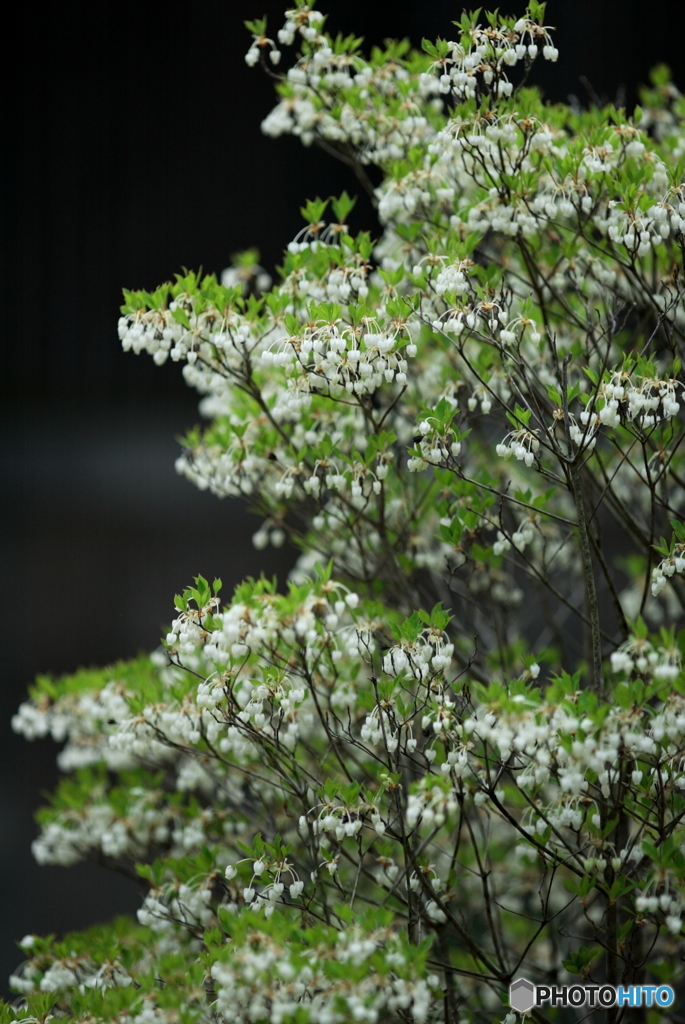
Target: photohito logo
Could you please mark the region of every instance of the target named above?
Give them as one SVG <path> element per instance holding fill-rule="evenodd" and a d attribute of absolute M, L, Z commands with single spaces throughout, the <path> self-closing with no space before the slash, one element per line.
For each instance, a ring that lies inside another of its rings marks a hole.
<path fill-rule="evenodd" d="M 669 985 L 633 985 L 629 986 L 593 985 L 566 985 L 558 986 L 536 985 L 524 978 L 518 978 L 510 985 L 509 998 L 511 1008 L 521 1013 L 543 1005 L 580 1007 L 584 1006 L 608 1008 L 616 1005 L 624 1007 L 652 1007 L 667 1008 L 674 1002 L 674 991 Z"/>

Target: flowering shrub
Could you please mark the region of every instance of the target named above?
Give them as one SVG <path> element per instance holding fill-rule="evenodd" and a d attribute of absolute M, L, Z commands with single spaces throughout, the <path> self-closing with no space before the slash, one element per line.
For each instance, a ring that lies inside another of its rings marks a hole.
<path fill-rule="evenodd" d="M 558 59 L 542 5 L 532 1 L 525 18 L 463 14 L 453 41 L 425 42 L 422 54 L 394 42 L 364 58 L 357 40 L 328 37 L 321 14 L 299 1 L 274 39 L 255 21 L 246 62 L 279 69 L 278 104 L 262 125 L 267 135 L 294 134 L 348 162 L 378 208 L 382 237 L 349 233 L 350 197 L 309 201 L 275 287 L 251 252 L 219 281 L 187 274 L 151 293 L 127 292 L 118 330 L 124 349 L 182 363 L 184 377 L 199 393 L 207 426 L 188 435 L 176 468 L 202 489 L 243 498 L 261 517 L 254 545 L 292 543 L 302 551 L 288 586 L 248 579 L 226 605 L 203 577 L 176 599 L 175 617 L 158 652 L 134 662 L 38 682 L 12 724 L 29 739 L 51 733 L 65 778 L 41 820 L 33 851 L 41 863 L 70 864 L 87 857 L 139 878 L 147 888 L 136 924 L 124 921 L 58 942 L 26 936 L 25 961 L 11 981 L 21 1000 L 0 1010 L 3 1021 L 238 1022 L 289 1024 L 512 1020 L 506 989 L 518 975 L 549 985 L 576 975 L 594 982 L 683 984 L 682 937 L 685 890 L 685 685 L 681 669 L 685 550 L 680 358 L 684 343 L 685 101 L 660 69 L 633 118 L 614 108 L 581 112 L 547 104 L 525 83 L 534 61 Z M 589 1019 L 617 1020 L 612 1008 L 590 1011 Z M 559 1006 L 546 1019 L 576 1020 Z"/>

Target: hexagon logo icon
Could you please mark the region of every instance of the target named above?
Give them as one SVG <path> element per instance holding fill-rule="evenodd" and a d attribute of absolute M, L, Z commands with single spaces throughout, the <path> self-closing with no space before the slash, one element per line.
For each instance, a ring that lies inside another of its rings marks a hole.
<path fill-rule="evenodd" d="M 512 982 L 510 986 L 509 995 L 510 1006 L 518 1012 L 523 1013 L 531 1009 L 535 1006 L 535 986 L 531 982 L 524 978 L 519 978 Z"/>

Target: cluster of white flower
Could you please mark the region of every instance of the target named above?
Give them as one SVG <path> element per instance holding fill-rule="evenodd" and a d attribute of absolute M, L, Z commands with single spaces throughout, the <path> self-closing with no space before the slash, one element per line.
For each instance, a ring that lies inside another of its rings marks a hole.
<path fill-rule="evenodd" d="M 168 309 L 150 309 L 124 315 L 119 319 L 118 330 L 123 349 L 138 354 L 144 351 L 151 355 L 157 365 L 162 365 L 170 356 L 173 361 L 187 361 L 185 376 L 189 383 L 208 391 L 212 386 L 222 388 L 227 371 L 239 371 L 244 369 L 249 356 L 260 342 L 253 334 L 252 327 L 237 313 L 231 310 L 222 313 L 210 302 L 197 312 L 189 295 L 178 295 L 168 303 Z M 204 372 L 190 372 L 198 361 Z"/>
<path fill-rule="evenodd" d="M 450 54 L 435 61 L 431 68 L 433 75 L 426 73 L 424 79 L 427 87 L 432 84 L 431 79 L 438 72 L 437 86 L 441 94 L 453 94 L 459 103 L 477 95 L 479 85 L 486 88 L 495 98 L 499 96 L 506 97 L 512 95 L 513 87 L 504 70 L 514 66 L 520 61 L 532 62 L 538 55 L 541 46 L 545 60 L 557 61 L 558 51 L 553 44 L 547 28 L 539 25 L 527 18 L 521 18 L 516 22 L 513 30 L 488 26 L 474 25 L 466 38 L 469 42 L 449 43 Z"/>
<path fill-rule="evenodd" d="M 220 444 L 199 442 L 177 460 L 177 469 L 202 489 L 208 487 L 218 495 L 252 495 L 260 492 L 278 503 L 291 498 L 294 491 L 315 496 L 327 509 L 335 528 L 330 533 L 331 543 L 350 506 L 361 507 L 371 496 L 381 494 L 381 482 L 388 474 L 388 454 L 380 451 L 375 468 L 361 463 L 341 471 L 335 459 L 302 460 L 294 456 L 294 451 L 319 443 L 332 427 L 330 414 L 317 410 L 306 414 L 314 394 L 349 394 L 354 400 L 337 422 L 334 437 L 344 452 L 363 449 L 367 443 L 365 418 L 357 403 L 382 386 L 394 384 L 404 388 L 407 378 L 407 361 L 417 353 L 415 344 L 403 337 L 398 327 L 387 329 L 373 321 L 356 332 L 345 325 L 329 324 L 304 325 L 301 336 L 292 337 L 277 329 L 270 332 L 270 347 L 264 350 L 262 362 L 268 376 L 263 392 L 270 406 L 268 413 L 255 414 L 225 389 L 225 380 L 219 373 L 211 374 L 204 364 L 191 366 L 195 386 L 209 394 L 202 407 L 207 414 L 227 416 L 231 425 Z M 277 522 L 267 523 L 255 536 L 256 545 L 283 543 L 284 534 Z M 293 441 L 290 446 L 283 431 L 265 448 L 262 434 L 269 423 L 287 423 Z M 374 530 L 365 518 L 359 528 Z M 336 493 L 341 497 L 330 503 Z M 370 535 L 369 548 L 375 543 Z"/>
<path fill-rule="evenodd" d="M 342 584 L 332 581 L 321 585 L 320 592 L 313 587 L 286 623 L 279 614 L 280 597 L 263 598 L 257 608 L 235 602 L 215 617 L 217 625 L 208 638 L 205 653 L 214 659 L 221 654 L 240 659 L 249 653 L 257 655 L 270 653 L 281 639 L 288 645 L 296 646 L 299 642 L 316 646 L 323 640 L 324 645 L 330 644 L 330 631 L 336 630 L 359 604 L 359 596 Z M 320 622 L 325 628 L 322 632 Z"/>
<path fill-rule="evenodd" d="M 363 824 L 364 805 L 359 805 L 326 804 L 319 809 L 318 816 L 312 820 L 311 827 L 314 835 L 328 833 L 339 842 L 346 838 L 354 837 L 361 831 Z M 301 816 L 299 826 L 301 832 L 306 833 L 308 827 L 306 816 Z"/>
<path fill-rule="evenodd" d="M 168 886 L 163 889 L 152 888 L 146 895 L 141 908 L 137 912 L 138 921 L 156 932 L 165 933 L 172 933 L 177 929 L 201 931 L 215 923 L 216 919 L 211 905 L 213 898 L 212 887 L 205 885 L 195 885 L 181 884 L 171 891 Z"/>
<path fill-rule="evenodd" d="M 423 630 L 412 642 L 403 641 L 389 649 L 383 658 L 383 667 L 385 672 L 393 676 L 408 675 L 420 682 L 424 682 L 432 677 L 449 669 L 454 651 L 454 645 L 443 630 L 431 627 Z"/>
<path fill-rule="evenodd" d="M 485 416 L 492 410 L 492 396 L 490 392 L 491 385 L 486 386 L 482 384 L 478 384 L 474 389 L 467 401 L 468 410 L 471 412 L 475 411 L 479 402 L 481 411 Z"/>
<path fill-rule="evenodd" d="M 408 1015 L 419 1024 L 426 1021 L 438 980 L 433 975 L 423 980 L 415 976 L 408 958 L 393 932 L 385 930 L 364 934 L 356 927 L 339 934 L 337 943 L 331 946 L 324 944 L 301 952 L 275 941 L 268 934 L 252 932 L 241 947 L 231 951 L 230 957 L 213 963 L 211 971 L 217 993 L 217 1009 L 228 1023 L 247 1024 L 257 1019 L 278 1024 L 294 1013 L 303 1014 L 308 1024 L 342 1024 L 351 1019 L 364 1024 L 375 1024 L 380 1019 L 394 1020 L 397 1014 Z M 356 971 L 355 980 L 325 970 L 330 959 L 360 967 L 369 963 L 369 970 L 360 976 Z M 381 951 L 389 971 L 381 973 L 373 970 L 371 956 Z"/>
<path fill-rule="evenodd" d="M 432 168 L 423 167 L 410 172 L 402 178 L 391 178 L 383 182 L 375 191 L 378 204 L 379 221 L 391 231 L 396 224 L 407 223 L 426 215 L 434 204 L 436 191 L 446 184 L 442 176 L 434 174 Z M 398 248 L 397 244 L 393 245 L 391 241 L 395 241 L 391 235 L 380 241 L 379 252 L 384 253 L 386 249 L 396 252 Z M 405 247 L 403 262 L 409 270 L 419 265 L 416 261 L 409 263 L 406 257 L 412 253 Z M 383 262 L 386 269 L 396 261 L 387 254 Z M 417 254 L 417 259 L 426 255 L 422 249 Z"/>
<path fill-rule="evenodd" d="M 674 679 L 680 674 L 681 660 L 679 649 L 675 646 L 667 647 L 662 646 L 655 648 L 649 640 L 643 637 L 633 636 L 619 647 L 611 656 L 611 667 L 613 672 L 623 672 L 630 674 L 635 671 L 642 675 L 647 674 L 657 680 L 669 680 Z"/>
<path fill-rule="evenodd" d="M 305 401 L 312 388 L 324 388 L 334 395 L 340 394 L 342 390 L 360 396 L 373 393 L 385 383 L 405 384 L 407 379 L 407 364 L 405 356 L 416 352 L 413 345 L 402 345 L 403 338 L 397 329 L 385 330 L 374 321 L 367 320 L 362 333 L 343 323 L 320 322 L 311 327 L 305 326 L 301 336 L 283 339 L 276 348 L 265 349 L 261 357 L 263 363 L 286 367 L 291 391 L 303 396 L 300 401 Z"/>
<path fill-rule="evenodd" d="M 441 296 L 448 292 L 462 295 L 466 289 L 467 276 L 469 269 L 474 265 L 470 259 L 461 259 L 443 265 L 444 259 L 439 262 L 440 269 L 434 283 L 436 292 Z M 414 269 L 414 273 L 418 275 L 421 271 L 421 266 L 417 265 Z M 432 257 L 426 257 L 428 261 Z"/>
<path fill-rule="evenodd" d="M 635 908 L 640 915 L 656 915 L 661 911 L 659 918 L 663 917 L 663 922 L 670 933 L 675 936 L 680 936 L 683 925 L 683 916 L 685 912 L 685 902 L 680 894 L 672 891 L 666 886 L 661 893 L 657 895 L 654 890 L 646 891 L 636 897 L 635 902 Z"/>
<path fill-rule="evenodd" d="M 73 987 L 80 987 L 82 991 L 88 989 L 97 989 L 101 990 L 117 987 L 127 987 L 135 983 L 132 975 L 117 961 L 100 964 L 96 963 L 88 956 L 74 954 L 70 957 L 61 959 L 53 959 L 47 968 L 42 960 L 30 958 L 22 965 L 21 973 L 11 975 L 9 981 L 10 988 L 17 993 L 44 992 L 63 992 Z"/>
<path fill-rule="evenodd" d="M 662 560 L 658 566 L 652 570 L 651 591 L 653 596 L 658 596 L 664 589 L 668 580 L 676 573 L 681 573 L 685 572 L 685 544 L 677 543 L 674 547 L 672 554 Z"/>
<path fill-rule="evenodd" d="M 276 905 L 284 894 L 285 886 L 281 878 L 289 876 L 290 880 L 288 891 L 291 899 L 295 900 L 300 897 L 304 889 L 304 883 L 298 876 L 292 864 L 285 858 L 270 864 L 268 860 L 261 857 L 253 863 L 253 874 L 249 885 L 243 889 L 243 899 L 246 905 L 250 905 L 252 910 L 260 904 L 267 918 L 272 916 Z M 236 877 L 237 867 L 233 864 L 229 864 L 225 870 L 225 877 L 230 881 Z M 261 886 L 259 892 L 255 887 L 255 880 L 263 881 L 262 877 L 266 871 L 273 875 L 272 879 Z M 306 832 L 306 819 L 301 818 L 300 822 L 301 832 L 303 823 Z"/>
<path fill-rule="evenodd" d="M 151 750 L 161 759 L 162 753 L 174 749 L 174 744 L 184 748 L 199 743 L 205 734 L 211 743 L 217 738 L 221 728 L 211 714 L 205 711 L 198 713 L 192 695 L 186 695 L 181 701 L 165 704 L 147 705 L 141 714 L 126 719 L 110 732 L 109 745 L 114 750 L 127 753 L 143 762 Z M 189 654 L 185 663 L 190 664 Z"/>
<path fill-rule="evenodd" d="M 523 788 L 545 786 L 550 809 L 541 820 L 555 819 L 557 803 L 564 810 L 557 822 L 577 828 L 578 822 L 574 813 L 567 821 L 570 805 L 564 798 L 564 793 L 574 798 L 585 794 L 610 799 L 613 787 L 621 781 L 619 754 L 653 766 L 644 780 L 654 786 L 658 780 L 671 778 L 680 786 L 683 769 L 673 761 L 672 755 L 685 735 L 685 711 L 682 698 L 675 695 L 653 715 L 642 716 L 613 707 L 599 728 L 588 718 L 579 719 L 562 708 L 541 709 L 534 712 L 522 710 L 520 714 L 496 715 L 489 711 L 465 722 L 463 728 L 466 735 L 489 742 L 498 748 L 503 763 L 513 754 L 517 763 L 517 784 Z M 663 671 L 657 678 L 673 678 L 672 663 L 659 654 L 654 669 L 655 675 L 660 666 L 667 665 L 670 672 Z M 633 785 L 640 785 L 644 773 L 640 769 L 630 779 Z M 573 737 L 571 745 L 559 743 L 559 737 Z M 587 772 L 595 773 L 597 781 L 591 782 Z"/>
<path fill-rule="evenodd" d="M 649 429 L 662 420 L 672 418 L 678 414 L 680 406 L 676 398 L 676 389 L 681 386 L 679 381 L 672 379 L 660 379 L 640 377 L 635 384 L 627 372 L 614 373 L 609 382 L 601 384 L 597 396 L 600 403 L 597 414 L 600 424 L 610 427 L 618 426 L 622 421 L 635 422 L 643 429 Z M 588 408 L 581 415 L 582 423 L 588 423 L 593 409 Z"/>
<path fill-rule="evenodd" d="M 170 630 L 166 637 L 167 644 L 173 649 L 177 649 L 182 653 L 193 653 L 198 645 L 207 637 L 207 630 L 203 625 L 209 616 L 218 609 L 220 602 L 217 597 L 212 597 L 203 608 L 194 608 L 190 607 L 183 611 L 176 619 L 172 621 Z"/>
<path fill-rule="evenodd" d="M 298 292 L 314 298 L 345 302 L 367 298 L 369 265 L 359 256 L 355 259 L 346 253 L 348 262 L 339 267 L 328 268 L 326 276 L 317 283 L 300 268 L 290 275 L 291 283 L 297 280 L 292 274 L 306 277 L 306 284 L 300 279 Z M 288 245 L 288 252 L 294 254 L 310 251 L 314 253 L 323 245 L 335 246 L 340 249 L 340 236 L 348 230 L 348 225 L 340 223 L 327 224 L 323 221 L 307 223 Z"/>
<path fill-rule="evenodd" d="M 438 188 L 456 190 L 458 186 L 472 194 L 474 183 L 487 183 L 488 196 L 471 207 L 468 212 L 469 227 L 475 227 L 482 221 L 505 234 L 514 235 L 519 229 L 528 237 L 536 228 L 536 216 L 547 212 L 546 205 L 556 197 L 555 185 L 548 176 L 542 175 L 538 187 L 541 191 L 514 206 L 501 195 L 497 184 L 501 177 L 522 170 L 532 170 L 541 156 L 561 155 L 566 149 L 563 135 L 537 119 L 510 113 L 500 115 L 494 110 L 468 119 L 452 118 L 429 145 L 429 153 L 438 159 L 432 168 L 432 179 Z M 457 227 L 461 217 L 455 213 L 450 219 L 452 226 Z M 554 205 L 553 209 L 555 216 L 558 208 Z"/>
<path fill-rule="evenodd" d="M 424 779 L 408 798 L 406 815 L 408 828 L 414 829 L 420 821 L 429 828 L 439 828 L 443 826 L 448 818 L 457 812 L 459 804 L 455 793 L 451 788 L 445 787 Z"/>
<path fill-rule="evenodd" d="M 349 643 L 344 639 L 350 630 L 350 617 L 359 602 L 358 595 L 337 582 L 323 583 L 320 590 L 310 589 L 297 607 L 282 609 L 282 596 L 263 594 L 253 605 L 237 601 L 212 616 L 211 629 L 206 625 L 206 614 L 213 602 L 205 608 L 182 613 L 167 639 L 174 652 L 180 647 L 184 664 L 202 672 L 210 670 L 205 681 L 184 696 L 147 706 L 141 714 L 129 715 L 110 729 L 109 746 L 140 759 L 157 744 L 178 759 L 175 749 L 197 748 L 205 742 L 223 754 L 229 753 L 240 763 L 259 759 L 258 737 L 273 738 L 290 750 L 313 730 L 315 716 L 305 680 L 312 669 L 331 681 L 330 701 L 336 706 L 346 706 L 355 699 L 348 678 L 336 679 L 336 667 Z M 181 759 L 177 761 L 177 789 L 212 787 L 211 780 L 202 766 Z M 265 659 L 264 663 L 245 668 L 248 659 Z M 283 670 L 275 674 L 268 665 L 277 665 Z M 188 639 L 179 645 L 183 633 Z"/>
<path fill-rule="evenodd" d="M 572 441 L 578 448 L 586 452 L 592 451 L 596 446 L 598 430 L 602 421 L 598 415 L 588 408 L 581 411 L 580 418 L 582 426 L 579 425 L 573 413 L 569 413 L 569 434 Z"/>
<path fill-rule="evenodd" d="M 322 13 L 306 5 L 285 12 L 285 24 L 278 32 L 278 40 L 282 45 L 289 46 L 293 44 L 298 33 L 309 42 L 316 40 L 319 35 L 323 17 Z"/>
<path fill-rule="evenodd" d="M 599 426 L 614 427 L 624 422 L 633 422 L 643 430 L 650 429 L 660 422 L 678 415 L 680 405 L 676 398 L 676 389 L 682 385 L 675 379 L 638 378 L 638 383 L 634 384 L 627 372 L 615 372 L 609 382 L 601 383 L 596 394 L 579 414 L 580 424 L 573 414 L 569 413 L 569 429 L 571 440 L 584 451 L 589 452 L 595 448 Z M 511 432 L 496 447 L 497 454 L 505 459 L 514 454 L 517 460 L 524 461 L 527 466 L 532 466 L 540 446 L 536 431 L 520 428 Z"/>
<path fill-rule="evenodd" d="M 326 40 L 311 25 L 303 30 L 309 33 L 310 50 L 286 73 L 287 91 L 283 98 L 262 123 L 262 132 L 274 137 L 289 133 L 299 137 L 305 145 L 310 145 L 317 136 L 334 145 L 353 145 L 363 163 L 380 163 L 400 159 L 412 146 L 422 144 L 434 131 L 429 121 L 416 105 L 405 102 L 404 93 L 412 75 L 398 62 L 391 62 L 380 68 L 374 68 L 357 55 L 335 53 Z M 373 105 L 360 105 L 351 98 L 361 89 L 363 97 L 381 96 L 387 101 L 395 97 L 404 99 L 390 117 L 387 110 L 377 113 Z"/>
<path fill-rule="evenodd" d="M 124 351 L 133 351 L 136 355 L 145 350 L 152 355 L 156 365 L 163 365 L 172 349 L 176 350 L 179 343 L 183 344 L 186 331 L 180 323 L 176 322 L 169 311 L 146 310 L 120 317 L 118 324 L 118 333 Z"/>
<path fill-rule="evenodd" d="M 243 435 L 237 434 L 224 446 L 201 444 L 177 457 L 175 469 L 201 490 L 208 489 L 220 497 L 231 496 L 247 497 L 262 490 L 267 491 L 275 486 L 275 482 L 281 475 L 270 461 L 253 451 L 250 443 L 257 438 L 258 424 L 252 421 Z"/>
<path fill-rule="evenodd" d="M 59 810 L 42 828 L 41 833 L 32 845 L 32 851 L 38 863 L 68 866 L 95 855 L 116 860 L 125 859 L 133 862 L 144 859 L 151 850 L 169 850 L 172 855 L 182 856 L 197 851 L 209 842 L 228 838 L 245 827 L 240 822 L 236 823 L 219 809 L 206 809 L 198 814 L 190 813 L 180 805 L 168 804 L 159 789 L 132 789 L 125 811 L 113 806 L 106 786 L 93 786 L 88 802 L 78 809 Z M 181 760 L 176 785 L 177 791 L 214 795 L 216 783 L 192 757 Z M 240 806 L 240 791 L 232 778 L 221 778 L 221 791 L 231 795 L 234 806 Z"/>
<path fill-rule="evenodd" d="M 665 196 L 646 210 L 639 207 L 628 211 L 617 206 L 609 206 L 606 221 L 606 233 L 613 242 L 622 244 L 632 256 L 642 257 L 651 252 L 652 248 L 670 237 L 678 237 L 685 229 L 685 192 L 682 185 L 670 189 Z"/>
<path fill-rule="evenodd" d="M 535 454 L 539 451 L 540 443 L 537 437 L 537 431 L 520 428 L 509 433 L 504 440 L 496 445 L 496 452 L 498 456 L 507 459 L 513 454 L 518 461 L 523 461 L 527 467 L 533 466 L 535 459 Z"/>
<path fill-rule="evenodd" d="M 517 551 L 522 551 L 533 542 L 535 535 L 535 521 L 531 517 L 523 521 L 512 535 L 511 542 Z"/>
<path fill-rule="evenodd" d="M 434 321 L 432 325 L 435 330 L 449 335 L 459 336 L 467 326 L 473 330 L 480 326 L 480 322 L 476 311 L 469 306 L 461 308 L 456 307 L 445 311 Z"/>
<path fill-rule="evenodd" d="M 245 62 L 251 67 L 256 65 L 260 59 L 262 49 L 269 47 L 269 53 L 270 59 L 273 64 L 278 64 L 280 61 L 281 53 L 276 47 L 273 41 L 267 37 L 263 36 L 254 36 L 253 43 L 245 55 Z"/>
<path fill-rule="evenodd" d="M 413 734 L 411 723 L 404 723 L 398 724 L 397 717 L 390 701 L 380 701 L 366 718 L 360 733 L 361 739 L 373 745 L 378 745 L 382 743 L 389 754 L 394 754 L 399 748 L 402 753 L 411 754 L 417 749 L 417 740 Z M 372 819 L 372 825 L 380 835 L 385 831 L 385 823 L 377 816 Z"/>
<path fill-rule="evenodd" d="M 22 704 L 11 721 L 13 730 L 31 740 L 49 735 L 58 743 L 67 742 L 58 756 L 58 765 L 64 772 L 103 762 L 112 770 L 117 771 L 132 767 L 133 763 L 128 756 L 108 747 L 108 734 L 115 725 L 127 719 L 130 715 L 128 700 L 131 694 L 122 682 L 113 679 L 99 690 L 88 689 L 63 695 L 53 703 L 46 694 L 37 695 L 36 699 Z"/>
<path fill-rule="evenodd" d="M 411 457 L 407 460 L 407 469 L 413 472 L 421 471 L 429 465 L 442 465 L 458 457 L 461 452 L 461 443 L 451 429 L 446 432 L 438 431 L 430 416 L 418 424 L 418 444 L 419 456 Z"/>
<path fill-rule="evenodd" d="M 627 246 L 633 255 L 642 256 L 666 238 L 680 236 L 683 218 L 683 185 L 671 186 L 663 162 L 653 153 L 646 153 L 650 171 L 642 183 L 640 193 L 652 197 L 651 207 L 638 200 L 632 212 L 627 212 L 604 187 L 604 177 L 592 178 L 593 174 L 622 166 L 626 159 L 640 156 L 646 147 L 638 129 L 620 125 L 608 130 L 604 144 L 587 147 L 579 176 L 558 180 L 539 164 L 542 157 L 562 158 L 569 150 L 565 134 L 535 118 L 490 112 L 465 121 L 453 118 L 437 134 L 428 149 L 434 161 L 428 170 L 413 170 L 403 179 L 392 179 L 381 188 L 381 219 L 391 225 L 393 217 L 404 221 L 443 204 L 443 196 L 462 193 L 465 203 L 475 187 L 486 188 L 488 196 L 468 205 L 468 229 L 482 233 L 490 229 L 504 235 L 532 238 L 545 222 L 572 218 L 580 223 L 590 216 L 604 235 Z M 576 287 L 590 291 L 608 287 L 620 289 L 627 299 L 635 287 L 628 278 L 589 253 L 583 253 L 579 265 L 559 265 L 553 283 L 563 289 L 566 285 L 564 274 L 573 274 Z M 510 196 L 503 177 L 522 172 L 536 172 L 536 192 L 522 197 Z M 450 217 L 450 226 L 460 229 L 464 215 L 459 211 Z M 463 318 L 452 317 L 447 322 L 459 332 L 463 329 Z M 464 289 L 464 275 L 453 274 L 453 286 Z M 664 296 L 649 294 L 649 301 L 658 305 Z M 515 332 L 507 325 L 504 342 Z M 682 319 L 683 311 L 678 305 L 673 314 Z"/>
<path fill-rule="evenodd" d="M 315 463 L 312 474 L 303 481 L 303 488 L 307 494 L 319 496 L 325 488 L 332 492 L 343 494 L 349 493 L 350 504 L 354 507 L 360 508 L 364 506 L 371 494 L 381 494 L 382 482 L 387 475 L 388 470 L 387 463 L 383 460 L 377 465 L 375 471 L 364 465 L 357 466 L 346 472 L 334 460 L 326 458 Z"/>
<path fill-rule="evenodd" d="M 275 684 L 257 686 L 249 690 L 249 699 L 238 715 L 239 722 L 267 736 L 277 734 L 280 742 L 289 750 L 295 747 L 299 738 L 308 736 L 311 732 L 314 719 L 311 701 L 306 699 L 306 691 L 300 682 L 295 684 L 287 678 Z M 227 738 L 221 741 L 221 749 L 230 749 L 237 753 L 242 747 L 242 743 L 235 730 L 229 728 Z M 248 687 L 243 687 L 240 693 L 241 701 L 247 695 Z"/>
<path fill-rule="evenodd" d="M 493 545 L 493 551 L 496 556 L 500 556 L 506 553 L 511 547 L 511 542 L 506 535 L 501 530 L 497 530 L 497 538 Z"/>

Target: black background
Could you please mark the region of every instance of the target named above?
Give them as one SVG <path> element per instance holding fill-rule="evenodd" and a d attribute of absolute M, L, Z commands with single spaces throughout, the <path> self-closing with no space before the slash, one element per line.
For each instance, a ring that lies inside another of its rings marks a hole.
<path fill-rule="evenodd" d="M 183 266 L 220 272 L 235 251 L 257 244 L 269 270 L 301 225 L 298 208 L 306 198 L 357 189 L 349 170 L 292 139 L 271 140 L 261 136 L 259 124 L 272 105 L 272 83 L 242 60 L 250 40 L 242 19 L 268 14 L 273 35 L 282 23 L 281 5 L 268 0 L 213 1 L 204 5 L 107 3 L 89 6 L 24 4 L 5 38 L 5 62 L 12 69 L 3 107 L 1 420 L 2 682 L 0 689 L 0 992 L 21 955 L 12 944 L 28 931 L 61 933 L 136 908 L 136 886 L 91 867 L 37 868 L 30 855 L 34 810 L 55 780 L 54 747 L 48 740 L 30 744 L 10 732 L 10 719 L 35 673 L 70 671 L 83 664 L 102 664 L 152 648 L 172 613 L 171 597 L 197 573 L 223 576 L 227 592 L 246 573 L 287 572 L 293 553 L 254 552 L 248 539 L 258 524 L 237 505 L 197 491 L 174 474 L 175 437 L 197 419 L 196 402 L 173 363 L 157 369 L 149 358 L 122 354 L 115 332 L 121 286 L 153 288 Z M 682 38 L 675 3 L 552 0 L 547 10 L 561 54 L 557 65 L 540 65 L 534 78 L 554 100 L 589 96 L 580 76 L 586 76 L 597 94 L 613 100 L 623 88 L 629 107 L 653 64 L 666 60 L 683 88 Z M 447 1 L 382 3 L 328 0 L 329 26 L 377 42 L 388 36 L 453 36 L 450 24 L 463 8 Z M 370 205 L 361 200 L 352 226 L 376 228 Z M 502 7 L 519 15 L 525 7 L 519 1 Z"/>

